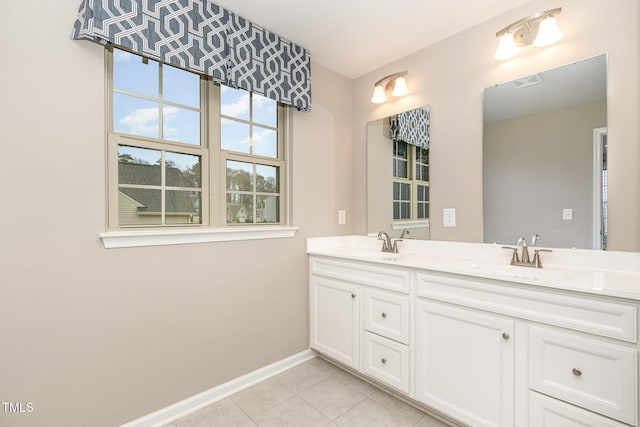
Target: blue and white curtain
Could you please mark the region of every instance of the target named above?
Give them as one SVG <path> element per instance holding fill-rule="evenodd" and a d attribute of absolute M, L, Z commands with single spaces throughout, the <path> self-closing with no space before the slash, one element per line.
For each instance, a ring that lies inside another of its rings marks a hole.
<path fill-rule="evenodd" d="M 430 140 L 430 113 L 428 108 L 417 108 L 390 117 L 390 124 L 391 138 L 394 140 L 400 140 L 424 149 L 428 149 Z"/>
<path fill-rule="evenodd" d="M 295 107 L 301 110 L 310 110 L 311 104 L 310 57 L 308 50 L 264 29 L 237 15 L 207 0 L 82 0 L 71 37 L 75 39 L 87 39 L 104 44 L 112 44 L 149 58 L 212 77 L 216 81 L 230 86 L 247 90 Z"/>

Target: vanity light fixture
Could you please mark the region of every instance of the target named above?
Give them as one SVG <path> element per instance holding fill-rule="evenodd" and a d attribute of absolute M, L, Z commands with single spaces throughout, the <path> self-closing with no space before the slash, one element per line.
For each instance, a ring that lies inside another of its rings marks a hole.
<path fill-rule="evenodd" d="M 389 96 L 398 97 L 407 95 L 409 91 L 404 77 L 407 73 L 407 71 L 403 71 L 386 76 L 379 80 L 374 85 L 374 92 L 370 102 L 376 104 L 386 102 Z"/>
<path fill-rule="evenodd" d="M 502 60 L 510 58 L 516 55 L 519 51 L 519 47 L 531 45 L 538 47 L 547 46 L 556 42 L 563 36 L 557 25 L 556 16 L 561 12 L 562 8 L 557 8 L 538 13 L 530 17 L 521 19 L 498 31 L 495 36 L 499 38 L 499 44 L 493 59 Z"/>

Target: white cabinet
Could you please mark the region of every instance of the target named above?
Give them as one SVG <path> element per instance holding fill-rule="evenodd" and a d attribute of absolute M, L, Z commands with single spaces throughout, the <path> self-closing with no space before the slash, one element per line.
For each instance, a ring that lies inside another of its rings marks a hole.
<path fill-rule="evenodd" d="M 514 422 L 514 321 L 503 317 L 432 301 L 418 300 L 416 304 L 416 398 L 422 402 L 473 426 L 512 426 Z"/>
<path fill-rule="evenodd" d="M 348 366 L 358 369 L 360 357 L 360 287 L 351 283 L 334 279 L 318 276 L 312 276 L 310 289 L 311 333 L 310 339 L 312 348 Z"/>

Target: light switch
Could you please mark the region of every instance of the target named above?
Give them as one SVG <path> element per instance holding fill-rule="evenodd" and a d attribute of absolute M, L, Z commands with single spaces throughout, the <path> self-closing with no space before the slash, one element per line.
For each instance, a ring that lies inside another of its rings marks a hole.
<path fill-rule="evenodd" d="M 562 216 L 563 220 L 572 220 L 573 218 L 573 210 L 570 208 L 565 208 L 564 210 L 563 208 Z"/>
<path fill-rule="evenodd" d="M 456 225 L 456 215 L 455 208 L 444 208 L 443 211 L 443 226 L 446 227 L 455 227 Z"/>
<path fill-rule="evenodd" d="M 341 225 L 345 225 L 346 223 L 346 211 L 344 210 L 338 210 L 338 224 Z"/>

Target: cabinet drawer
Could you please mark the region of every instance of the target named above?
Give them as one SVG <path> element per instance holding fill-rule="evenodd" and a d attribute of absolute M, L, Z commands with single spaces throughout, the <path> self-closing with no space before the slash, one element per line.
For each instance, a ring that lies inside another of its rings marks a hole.
<path fill-rule="evenodd" d="M 409 335 L 409 297 L 405 295 L 399 295 L 388 292 L 367 288 L 364 294 L 364 329 L 408 345 Z"/>
<path fill-rule="evenodd" d="M 344 261 L 331 258 L 312 256 L 310 259 L 310 270 L 311 274 L 334 278 L 404 293 L 410 293 L 410 281 L 411 273 L 409 269 L 399 269 L 388 267 L 382 267 L 371 263 L 352 261 Z"/>
<path fill-rule="evenodd" d="M 529 388 L 637 426 L 637 350 L 626 348 L 568 334 L 532 327 L 529 331 Z"/>
<path fill-rule="evenodd" d="M 368 374 L 385 383 L 406 393 L 409 393 L 409 352 L 408 347 L 402 344 L 368 332 L 364 332 L 364 352 L 363 371 Z"/>
<path fill-rule="evenodd" d="M 530 391 L 529 394 L 529 426 L 536 427 L 627 427 L 625 425 L 580 408 L 546 396 Z"/>

